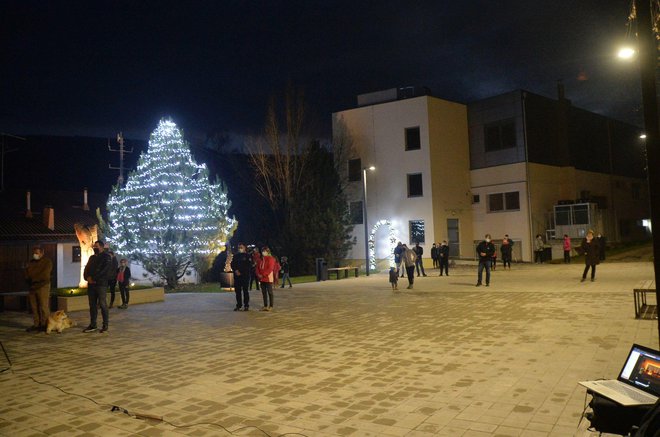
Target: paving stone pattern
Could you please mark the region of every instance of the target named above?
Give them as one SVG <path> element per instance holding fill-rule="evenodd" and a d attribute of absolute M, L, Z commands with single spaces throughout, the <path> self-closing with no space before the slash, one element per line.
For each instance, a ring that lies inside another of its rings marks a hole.
<path fill-rule="evenodd" d="M 31 320 L 26 313 L 0 312 L 0 338 L 14 366 L 0 375 L 0 436 L 160 436 L 175 435 L 210 436 L 234 435 L 379 436 L 556 436 L 589 435 L 578 423 L 585 401 L 585 391 L 576 384 L 578 380 L 615 377 L 632 342 L 658 347 L 658 322 L 634 319 L 632 289 L 636 282 L 653 277 L 651 263 L 601 264 L 595 282 L 579 283 L 583 265 L 515 265 L 512 271 L 495 271 L 490 287 L 474 287 L 477 275 L 473 266 L 454 269 L 449 277 L 438 277 L 436 270 L 429 269 L 429 277 L 416 279 L 414 290 L 391 290 L 385 274 L 299 285 L 275 291 L 275 311 L 260 313 L 261 293 L 251 291 L 252 312 L 233 312 L 234 293 L 166 295 L 166 302 L 131 306 L 126 310 L 112 309 L 109 334 L 80 332 L 88 323 L 86 311 L 70 313 L 79 325 L 58 335 L 24 333 Z M 162 417 L 165 421 L 133 418 L 123 413 Z"/>

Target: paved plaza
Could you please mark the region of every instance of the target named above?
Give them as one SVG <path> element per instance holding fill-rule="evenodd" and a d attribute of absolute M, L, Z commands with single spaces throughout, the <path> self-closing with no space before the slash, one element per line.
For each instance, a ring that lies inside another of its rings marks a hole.
<path fill-rule="evenodd" d="M 585 436 L 591 434 L 578 424 L 586 398 L 578 380 L 616 377 L 632 342 L 658 348 L 657 321 L 634 319 L 632 289 L 639 280 L 652 279 L 653 267 L 651 263 L 605 263 L 598 267 L 597 282 L 579 282 L 583 265 L 515 265 L 512 271 L 494 271 L 490 287 L 476 287 L 476 268 L 465 266 L 450 271 L 450 277 L 437 277 L 437 270 L 428 270 L 429 277 L 416 278 L 415 289 L 391 291 L 386 274 L 276 288 L 274 312 L 260 312 L 261 293 L 251 292 L 251 312 L 233 312 L 234 293 L 166 295 L 166 302 L 131 306 L 126 310 L 111 309 L 110 333 L 82 334 L 89 318 L 85 311 L 70 314 L 80 325 L 61 334 L 25 333 L 32 320 L 26 313 L 0 312 L 0 338 L 13 366 L 0 375 L 0 436 L 162 436 L 173 435 L 210 436 L 238 435 L 261 436 Z M 8 366 L 0 350 L 0 368 Z"/>

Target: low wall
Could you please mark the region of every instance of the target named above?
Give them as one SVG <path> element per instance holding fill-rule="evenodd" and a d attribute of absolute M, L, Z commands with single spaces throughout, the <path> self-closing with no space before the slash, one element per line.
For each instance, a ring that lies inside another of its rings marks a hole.
<path fill-rule="evenodd" d="M 164 301 L 164 287 L 155 287 L 147 289 L 130 290 L 129 305 L 145 303 L 160 302 Z M 58 296 L 57 301 L 57 306 L 58 310 L 63 310 L 67 312 L 83 310 L 89 310 L 88 295 L 83 296 L 76 296 L 66 297 Z M 121 304 L 121 299 L 118 290 L 116 293 L 115 304 Z M 106 293 L 106 297 L 109 305 L 110 293 Z"/>

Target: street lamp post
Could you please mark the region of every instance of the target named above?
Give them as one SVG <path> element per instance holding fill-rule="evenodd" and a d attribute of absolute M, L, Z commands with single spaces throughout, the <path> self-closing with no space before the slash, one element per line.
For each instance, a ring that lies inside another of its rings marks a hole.
<path fill-rule="evenodd" d="M 367 203 L 367 170 L 373 171 L 375 169 L 374 165 L 369 167 L 364 167 L 362 170 L 362 176 L 363 182 L 362 186 L 363 192 L 363 215 L 364 231 L 365 251 L 366 271 L 366 275 L 369 276 L 370 274 L 370 267 L 368 239 L 369 239 L 368 230 Z"/>
<path fill-rule="evenodd" d="M 654 275 L 656 287 L 656 302 L 660 303 L 660 292 L 658 288 L 660 282 L 660 139 L 656 87 L 656 76 L 657 48 L 653 30 L 652 20 L 651 1 L 637 1 L 637 16 L 639 21 L 638 32 L 639 57 L 645 131 L 646 139 L 648 186 L 651 217 L 654 264 Z M 660 318 L 658 324 L 658 332 L 660 337 Z"/>

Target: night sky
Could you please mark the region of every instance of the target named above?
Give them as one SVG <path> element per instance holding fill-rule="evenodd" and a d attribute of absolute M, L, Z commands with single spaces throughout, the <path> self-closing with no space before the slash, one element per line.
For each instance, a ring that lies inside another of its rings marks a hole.
<path fill-rule="evenodd" d="M 354 107 L 357 94 L 401 86 L 428 86 L 435 96 L 464 103 L 520 88 L 555 98 L 557 80 L 563 79 L 567 96 L 577 106 L 637 124 L 641 123 L 639 73 L 635 65 L 622 63 L 613 57 L 618 43 L 626 37 L 626 23 L 630 4 L 628 0 L 426 1 L 241 1 L 48 1 L 0 1 L 0 132 L 23 135 L 34 134 L 93 136 L 114 138 L 119 130 L 128 138 L 145 139 L 162 116 L 171 116 L 193 141 L 222 132 L 245 134 L 260 131 L 270 96 L 282 93 L 288 84 L 303 88 L 316 135 L 329 136 L 332 112 Z"/>

